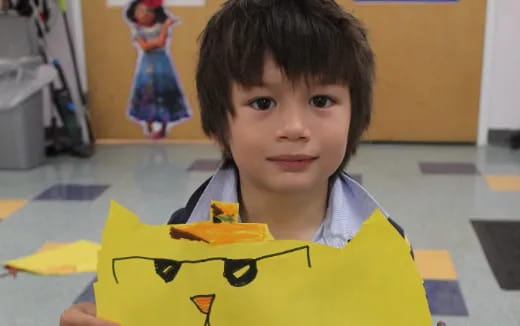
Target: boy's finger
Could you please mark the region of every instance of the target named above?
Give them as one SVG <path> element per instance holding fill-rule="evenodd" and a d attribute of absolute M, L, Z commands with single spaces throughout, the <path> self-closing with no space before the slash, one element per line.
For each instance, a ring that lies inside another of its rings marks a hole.
<path fill-rule="evenodd" d="M 92 303 L 87 302 L 83 302 L 73 306 L 73 307 L 82 312 L 92 316 L 96 316 L 96 305 Z"/>
<path fill-rule="evenodd" d="M 72 314 L 69 316 L 63 316 L 61 326 L 120 326 L 114 323 L 102 320 L 90 315 L 84 314 Z"/>
<path fill-rule="evenodd" d="M 61 319 L 60 325 L 63 326 L 119 326 L 118 324 L 102 320 L 95 317 L 96 311 L 95 305 L 88 303 L 82 303 L 73 306 L 62 314 Z"/>

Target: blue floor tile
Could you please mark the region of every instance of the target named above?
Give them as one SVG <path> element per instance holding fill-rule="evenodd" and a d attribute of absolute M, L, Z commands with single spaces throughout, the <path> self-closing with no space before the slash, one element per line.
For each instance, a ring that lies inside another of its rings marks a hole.
<path fill-rule="evenodd" d="M 458 281 L 425 280 L 424 285 L 427 293 L 430 310 L 433 315 L 452 316 L 468 316 L 468 313 L 464 299 L 459 286 Z"/>
<path fill-rule="evenodd" d="M 449 162 L 420 162 L 419 165 L 420 169 L 423 174 L 458 175 L 476 175 L 480 174 L 475 164 L 471 163 Z"/>
<path fill-rule="evenodd" d="M 105 191 L 109 188 L 109 185 L 90 185 L 68 184 L 58 184 L 51 187 L 45 191 L 35 198 L 35 200 L 63 200 L 86 201 L 91 201 L 96 199 Z"/>

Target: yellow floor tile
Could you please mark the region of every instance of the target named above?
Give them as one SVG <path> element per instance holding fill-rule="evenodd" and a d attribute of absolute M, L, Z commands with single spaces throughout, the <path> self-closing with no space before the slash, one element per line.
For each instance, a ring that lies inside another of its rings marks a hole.
<path fill-rule="evenodd" d="M 415 250 L 415 260 L 422 278 L 432 280 L 455 280 L 458 278 L 449 253 L 447 250 Z"/>
<path fill-rule="evenodd" d="M 0 220 L 4 219 L 10 216 L 21 208 L 26 205 L 27 201 L 25 200 L 0 200 Z"/>
<path fill-rule="evenodd" d="M 486 176 L 486 179 L 489 186 L 493 191 L 516 191 L 520 192 L 520 175 L 516 176 L 512 175 L 510 176 Z"/>

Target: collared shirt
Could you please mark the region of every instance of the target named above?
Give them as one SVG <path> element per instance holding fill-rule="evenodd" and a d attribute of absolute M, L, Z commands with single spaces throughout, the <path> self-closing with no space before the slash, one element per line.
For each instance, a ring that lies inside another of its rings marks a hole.
<path fill-rule="evenodd" d="M 325 218 L 313 237 L 312 241 L 338 248 L 342 248 L 359 230 L 366 219 L 368 219 L 375 209 L 380 208 L 386 216 L 388 216 L 380 206 L 366 190 L 357 182 L 345 173 L 341 173 L 332 185 L 330 192 L 328 206 Z M 227 202 L 238 202 L 238 196 L 237 192 L 238 182 L 236 174 L 233 168 L 220 168 L 216 173 L 207 186 L 194 208 L 189 218 L 187 223 L 199 222 L 208 220 L 211 200 Z"/>

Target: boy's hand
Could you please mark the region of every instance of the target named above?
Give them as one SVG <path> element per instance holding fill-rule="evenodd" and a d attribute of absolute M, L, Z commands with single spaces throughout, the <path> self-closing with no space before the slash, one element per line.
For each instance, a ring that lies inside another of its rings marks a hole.
<path fill-rule="evenodd" d="M 60 326 L 119 326 L 117 324 L 99 319 L 96 318 L 96 307 L 94 303 L 83 302 L 70 307 L 62 313 L 60 320 Z"/>

